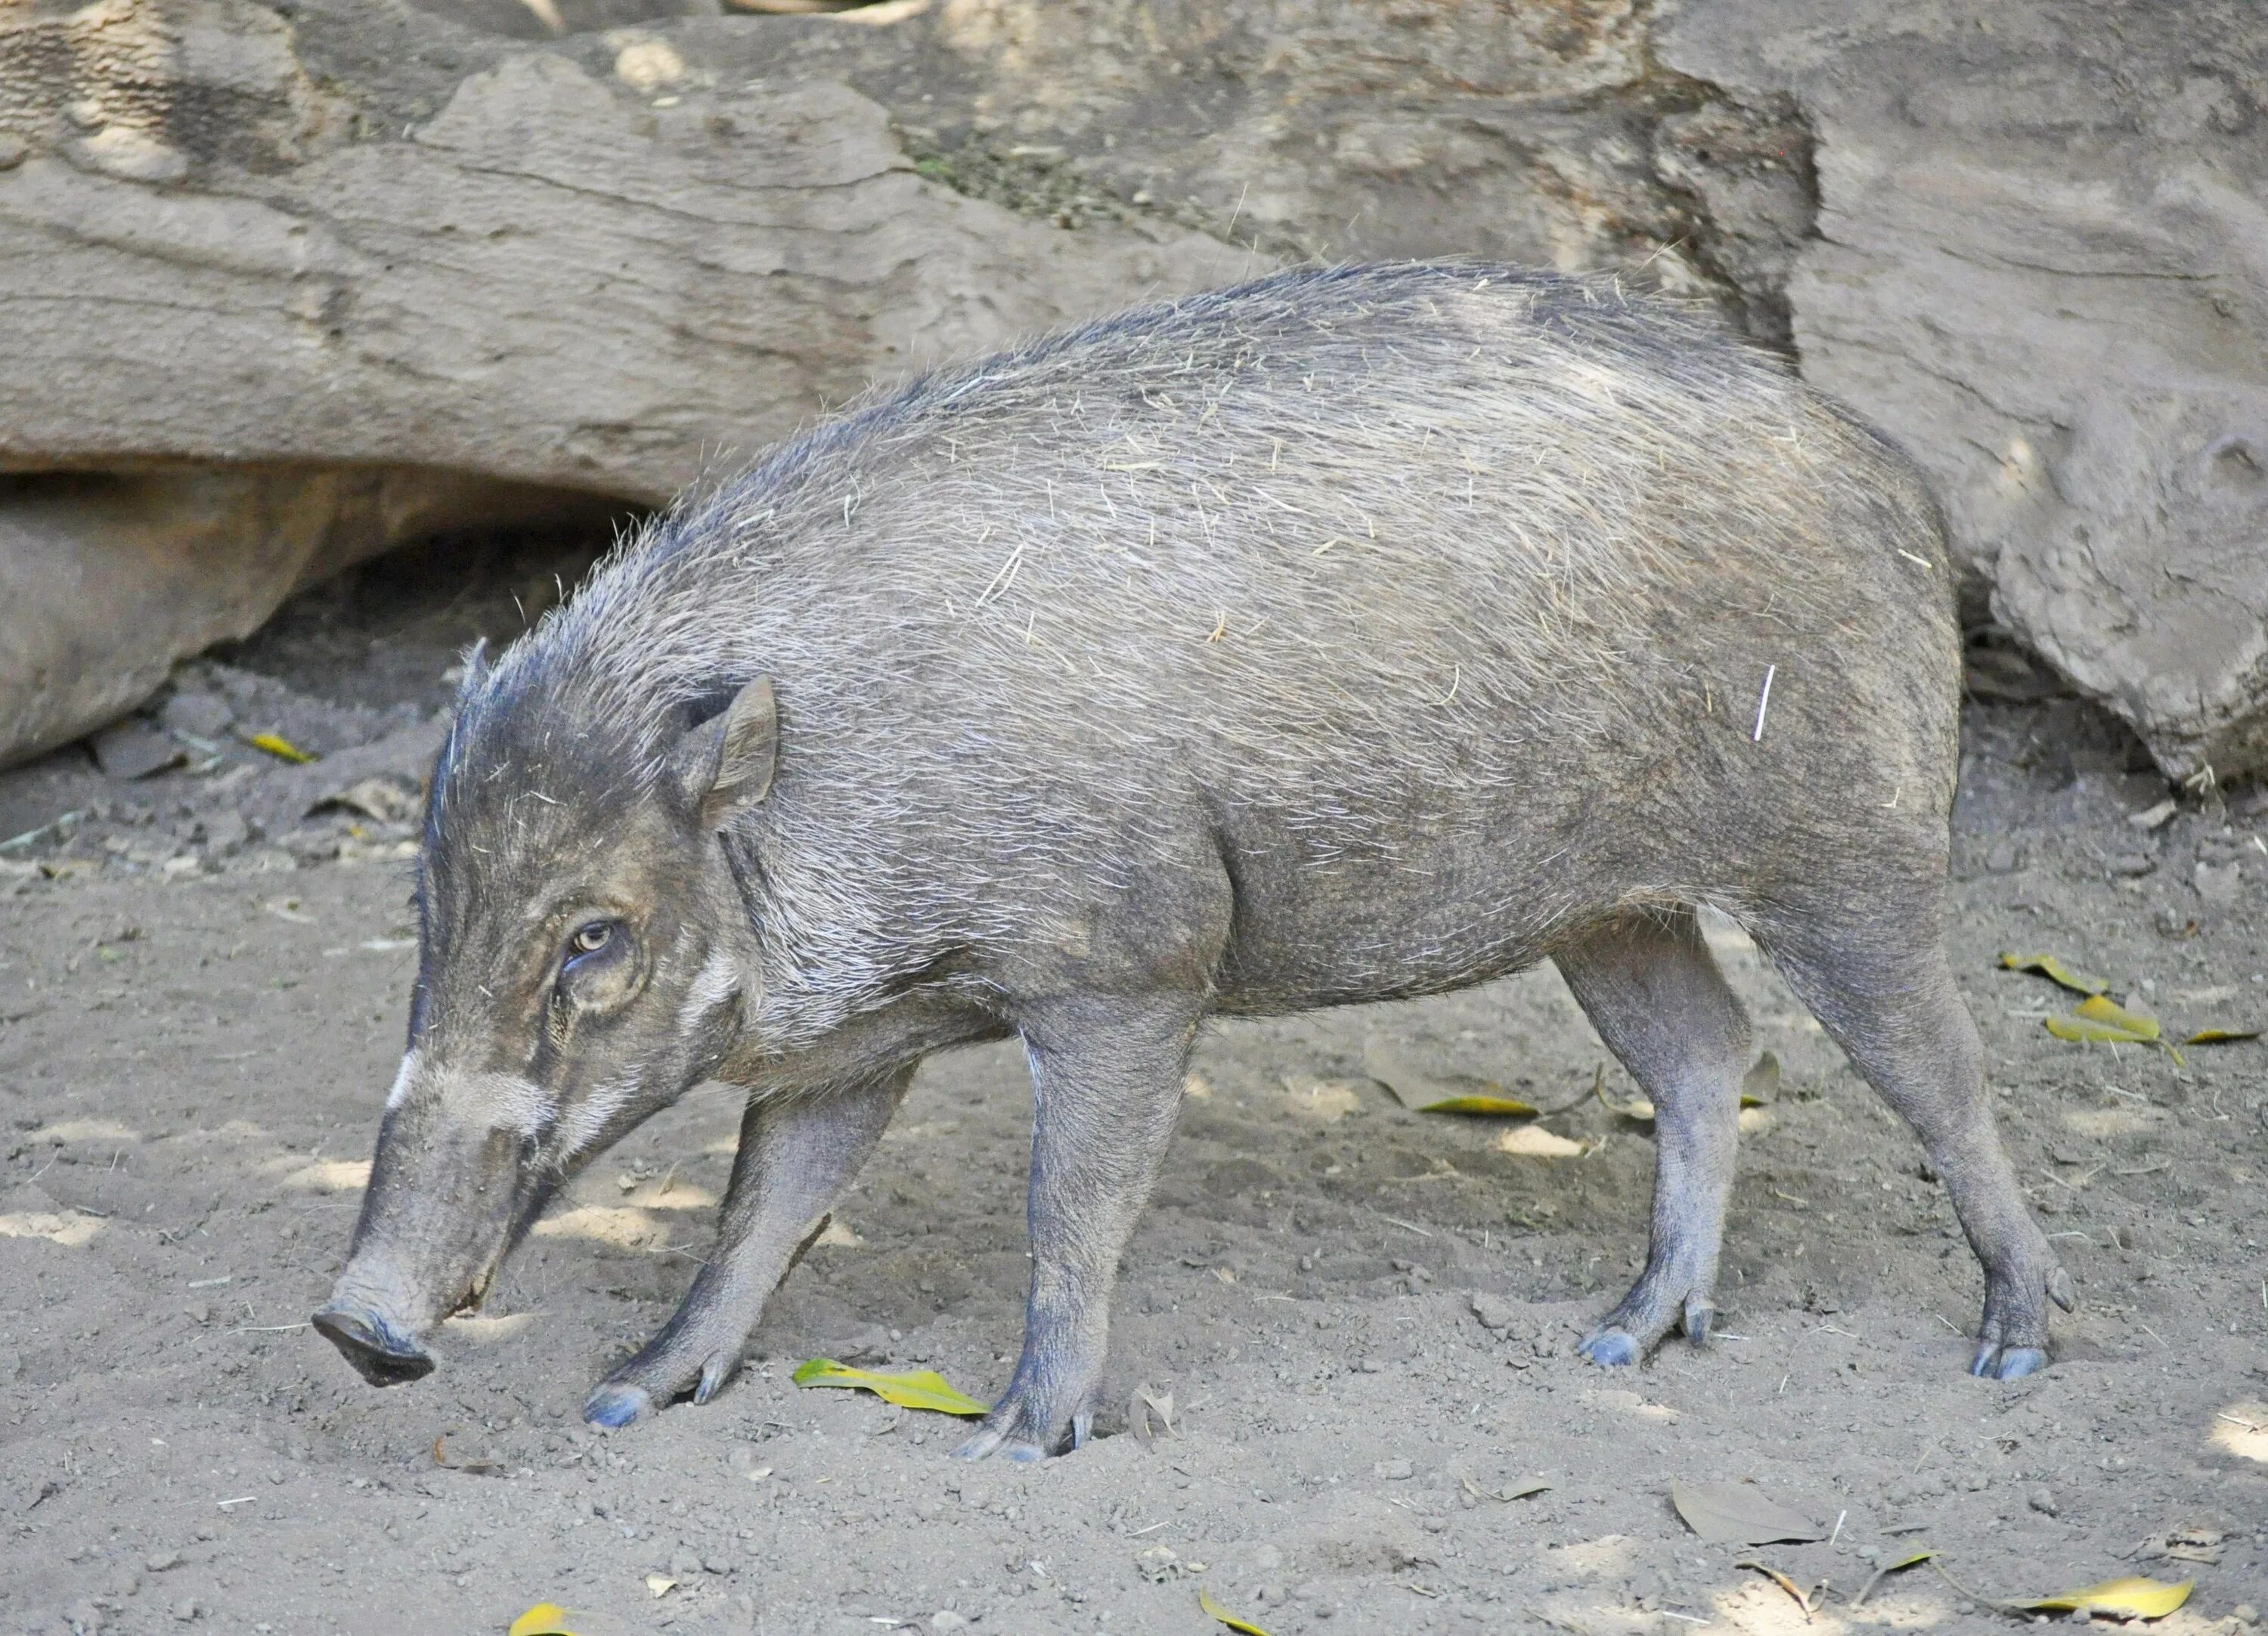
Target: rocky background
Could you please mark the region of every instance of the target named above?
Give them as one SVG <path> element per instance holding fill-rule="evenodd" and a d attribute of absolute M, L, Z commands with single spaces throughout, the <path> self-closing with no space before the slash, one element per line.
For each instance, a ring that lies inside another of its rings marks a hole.
<path fill-rule="evenodd" d="M 63 744 L 151 698 L 177 660 L 254 629 L 295 589 L 401 543 L 507 525 L 600 528 L 881 380 L 1039 328 L 1287 262 L 1464 253 L 1627 276 L 1711 303 L 1902 440 L 1935 476 L 1958 538 L 1970 615 L 2130 722 L 2163 773 L 2204 789 L 2268 763 L 2268 17 L 2242 0 L 764 0 L 813 15 L 718 13 L 714 0 L 0 0 L 0 759 Z"/>

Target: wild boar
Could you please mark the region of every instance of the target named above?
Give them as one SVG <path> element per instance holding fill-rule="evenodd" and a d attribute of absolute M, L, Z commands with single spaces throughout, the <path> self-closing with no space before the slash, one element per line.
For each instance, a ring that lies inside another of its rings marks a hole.
<path fill-rule="evenodd" d="M 1941 951 L 1961 654 L 1941 520 L 1911 464 L 1848 412 L 1705 318 L 1602 282 L 1454 262 L 1297 270 L 1124 315 L 931 375 L 821 425 L 656 520 L 490 667 L 471 665 L 432 781 L 420 865 L 421 956 L 408 1035 L 349 1263 L 317 1324 L 376 1382 L 425 1372 L 424 1332 L 481 1296 L 507 1251 L 576 1168 L 701 1080 L 743 1088 L 747 1112 L 716 1247 L 672 1321 L 592 1393 L 585 1417 L 612 1426 L 730 1377 L 766 1298 L 873 1147 L 925 1056 L 966 1043 L 1020 1037 L 1034 1081 L 1028 1309 L 1021 1360 L 966 1455 L 1039 1458 L 1086 1440 L 1102 1373 L 1115 1271 L 1172 1131 L 1191 1045 L 1205 1020 L 1441 993 L 1550 960 L 1659 1110 L 1649 1260 L 1582 1350 L 1601 1365 L 1633 1364 L 1672 1330 L 1708 1333 L 1749 1027 L 1696 927 L 1702 905 L 1743 925 L 1864 1075 L 1920 1135 L 1985 1271 L 1975 1373 L 2013 1378 L 2044 1361 L 2047 1303 L 2073 1293 L 2021 1198 L 1983 1096 L 1980 1043 Z"/>

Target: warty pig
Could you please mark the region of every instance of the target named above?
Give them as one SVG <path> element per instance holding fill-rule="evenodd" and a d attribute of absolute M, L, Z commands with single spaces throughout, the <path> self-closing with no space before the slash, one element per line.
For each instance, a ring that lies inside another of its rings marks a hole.
<path fill-rule="evenodd" d="M 577 1167 L 704 1078 L 745 1089 L 747 1112 L 715 1249 L 672 1320 L 590 1396 L 585 1417 L 610 1426 L 726 1381 L 772 1289 L 876 1142 L 925 1055 L 966 1043 L 1020 1036 L 1035 1086 L 1027 1335 L 1012 1378 L 964 1454 L 1038 1458 L 1085 1439 L 1102 1374 L 1115 1270 L 1169 1139 L 1193 1039 L 1206 1020 L 1444 992 L 1550 959 L 1659 1111 L 1649 1260 L 1582 1350 L 1601 1365 L 1632 1364 L 1676 1327 L 1697 1343 L 1708 1330 L 1749 1030 L 1696 927 L 1702 904 L 1743 925 L 1866 1077 L 1919 1134 L 1985 1271 L 1975 1373 L 2014 1377 L 2043 1362 L 2047 1301 L 2073 1290 L 2022 1202 L 1982 1094 L 1979 1041 L 1940 950 L 1961 660 L 1942 525 L 1912 466 L 1847 411 L 1701 317 L 1598 281 L 1424 262 L 1292 272 L 1127 314 L 932 375 L 808 432 L 655 520 L 490 668 L 472 665 L 432 782 L 420 865 L 421 958 L 408 1036 L 348 1264 L 316 1324 L 375 1382 L 423 1374 L 424 1331 L 479 1298 L 512 1245 Z"/>

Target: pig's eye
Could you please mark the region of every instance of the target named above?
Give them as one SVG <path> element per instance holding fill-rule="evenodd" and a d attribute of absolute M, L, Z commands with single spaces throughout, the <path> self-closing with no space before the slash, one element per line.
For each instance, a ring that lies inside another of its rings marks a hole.
<path fill-rule="evenodd" d="M 567 965 L 573 966 L 581 957 L 597 954 L 606 949 L 614 942 L 616 933 L 615 925 L 608 921 L 593 921 L 580 927 L 571 934 L 568 941 Z"/>

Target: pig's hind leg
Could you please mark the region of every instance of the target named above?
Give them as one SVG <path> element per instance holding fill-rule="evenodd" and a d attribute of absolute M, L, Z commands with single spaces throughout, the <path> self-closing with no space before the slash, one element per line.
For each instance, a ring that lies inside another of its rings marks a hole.
<path fill-rule="evenodd" d="M 1679 1324 L 1696 1345 L 1706 1339 L 1736 1144 L 1739 1087 L 1748 1062 L 1749 1028 L 1744 1011 L 1720 973 L 1689 909 L 1620 917 L 1556 957 L 1562 974 L 1607 1046 L 1630 1072 L 1654 1104 L 1657 1158 L 1647 1264 L 1636 1284 L 1579 1350 L 1602 1367 L 1635 1364 Z"/>
<path fill-rule="evenodd" d="M 2071 1310 L 2077 1293 L 2025 1205 L 1984 1094 L 1980 1036 L 1955 984 L 1938 935 L 1941 910 L 1932 903 L 1874 903 L 1851 893 L 1810 917 L 1756 928 L 1759 940 L 1794 991 L 1876 1091 L 1917 1131 L 1986 1275 L 1984 1312 L 1970 1373 L 2009 1380 L 2032 1373 L 2046 1361 L 2049 1301 Z"/>
<path fill-rule="evenodd" d="M 1151 1189 L 1172 1131 L 1203 1001 L 1194 993 L 1145 996 L 1069 996 L 1031 1007 L 1020 1020 L 1034 1081 L 1035 1122 L 1030 1165 L 1028 1223 L 1033 1265 L 1022 1352 L 1007 1388 L 976 1435 L 955 1451 L 961 1457 L 1035 1461 L 1086 1441 L 1107 1356 L 1109 1308 L 1120 1259 Z"/>
<path fill-rule="evenodd" d="M 619 1427 L 688 1392 L 703 1403 L 732 1375 L 768 1298 L 817 1232 L 829 1210 L 873 1149 L 913 1078 L 914 1065 L 906 1064 L 855 1086 L 754 1100 L 747 1109 L 714 1248 L 674 1315 L 659 1332 L 591 1393 L 582 1412 L 586 1422 Z"/>

